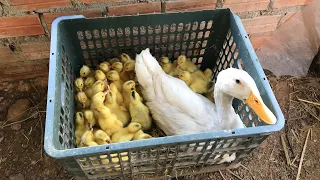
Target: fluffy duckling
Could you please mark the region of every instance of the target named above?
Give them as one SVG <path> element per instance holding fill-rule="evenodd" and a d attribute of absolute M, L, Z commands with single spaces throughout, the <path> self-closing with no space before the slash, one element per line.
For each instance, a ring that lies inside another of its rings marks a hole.
<path fill-rule="evenodd" d="M 99 92 L 100 92 L 104 91 L 105 87 L 105 82 L 100 80 L 99 80 L 95 82 L 92 87 L 92 94 L 91 98 L 96 94 Z"/>
<path fill-rule="evenodd" d="M 112 135 L 111 139 L 113 143 L 124 142 L 131 141 L 133 138 L 136 132 L 140 130 L 142 128 L 141 124 L 135 122 L 131 122 L 126 128 L 123 128 L 118 131 Z"/>
<path fill-rule="evenodd" d="M 128 72 L 124 71 L 123 70 L 123 64 L 120 62 L 116 62 L 112 64 L 112 69 L 113 69 L 119 73 L 120 79 L 124 81 L 124 82 L 130 80 Z"/>
<path fill-rule="evenodd" d="M 129 80 L 131 81 L 128 81 L 123 84 L 123 88 L 122 95 L 124 103 L 127 108 L 129 108 L 130 101 L 131 91 L 131 90 L 135 90 L 135 82 L 133 80 Z"/>
<path fill-rule="evenodd" d="M 91 105 L 90 107 L 93 112 L 95 120 L 96 119 L 100 118 L 99 117 L 99 113 L 96 113 L 98 112 L 94 110 L 95 108 L 99 106 L 104 105 L 105 98 L 106 94 L 103 92 L 99 92 L 93 96 L 91 101 Z"/>
<path fill-rule="evenodd" d="M 209 82 L 199 78 L 193 77 L 192 76 L 190 72 L 186 71 L 183 71 L 178 74 L 178 78 L 182 80 L 189 86 L 191 90 L 197 93 L 203 94 L 208 92 L 208 86 Z"/>
<path fill-rule="evenodd" d="M 132 140 L 140 140 L 152 138 L 152 136 L 143 132 L 144 131 L 141 130 L 137 131 L 134 135 L 134 136 Z"/>
<path fill-rule="evenodd" d="M 134 80 L 136 79 L 135 70 L 135 62 L 134 60 L 130 60 L 124 63 L 124 68 L 123 68 L 125 72 L 127 72 L 129 76 L 130 80 Z"/>
<path fill-rule="evenodd" d="M 177 62 L 178 66 L 181 70 L 187 71 L 191 73 L 199 69 L 198 68 L 198 67 L 189 60 L 187 60 L 185 55 L 180 55 L 178 58 Z"/>
<path fill-rule="evenodd" d="M 93 77 L 89 77 L 85 80 L 84 84 L 86 88 L 92 87 L 92 86 L 96 81 L 97 80 Z"/>
<path fill-rule="evenodd" d="M 176 68 L 173 63 L 171 63 L 168 57 L 162 57 L 159 59 L 159 63 L 162 68 L 167 74 L 172 75 L 173 75 Z"/>
<path fill-rule="evenodd" d="M 110 136 L 117 132 L 118 131 L 123 128 L 123 125 L 121 121 L 119 121 L 116 115 L 111 113 L 109 109 L 105 106 L 104 105 L 100 105 L 96 107 L 93 110 L 98 113 L 98 122 L 102 130 L 108 134 Z"/>
<path fill-rule="evenodd" d="M 129 61 L 133 61 L 129 55 L 125 53 L 122 53 L 120 56 L 121 62 L 124 63 L 128 62 Z"/>
<path fill-rule="evenodd" d="M 93 111 L 91 110 L 85 110 L 83 113 L 85 118 L 87 121 L 90 129 L 92 130 L 93 126 L 95 126 L 97 121 L 96 120 L 94 117 Z"/>
<path fill-rule="evenodd" d="M 75 129 L 76 143 L 78 147 L 80 144 L 82 135 L 87 131 L 89 131 L 89 128 L 85 120 L 82 112 L 78 112 L 76 113 L 75 122 Z"/>
<path fill-rule="evenodd" d="M 124 82 L 121 80 L 118 72 L 114 70 L 112 70 L 108 72 L 107 75 L 108 80 L 112 81 L 116 86 L 120 93 L 121 91 L 122 93 L 122 88 L 124 87 L 122 87 Z"/>
<path fill-rule="evenodd" d="M 215 103 L 214 98 L 214 86 L 212 85 L 213 86 L 209 88 L 207 93 L 205 93 L 205 97 L 211 101 L 211 102 Z"/>
<path fill-rule="evenodd" d="M 210 80 L 211 82 L 211 78 L 213 74 L 213 71 L 211 69 L 207 68 L 204 72 L 204 74 L 209 82 Z"/>
<path fill-rule="evenodd" d="M 123 106 L 121 106 L 117 103 L 116 98 L 116 94 L 111 91 L 108 91 L 106 95 L 105 103 L 105 107 L 106 105 L 114 115 L 115 114 L 122 123 L 125 126 L 129 124 L 130 120 L 130 115 L 127 109 Z"/>
<path fill-rule="evenodd" d="M 110 86 L 109 85 L 111 91 L 115 94 L 116 100 L 117 103 L 122 106 L 123 104 L 124 106 L 124 101 L 122 95 L 119 91 L 114 83 L 111 83 Z"/>
<path fill-rule="evenodd" d="M 95 72 L 95 76 L 96 80 L 102 80 L 102 81 L 106 79 L 106 76 L 102 70 L 96 70 Z"/>
<path fill-rule="evenodd" d="M 99 129 L 95 129 L 94 131 L 93 129 L 93 134 L 95 142 L 99 145 L 108 144 L 112 143 L 111 142 L 111 139 L 110 138 L 103 130 Z"/>
<path fill-rule="evenodd" d="M 116 62 L 121 62 L 119 58 L 113 58 L 109 60 L 109 62 L 111 65 Z"/>
<path fill-rule="evenodd" d="M 91 71 L 89 67 L 85 65 L 84 64 L 80 70 L 80 76 L 84 78 L 89 76 L 91 73 Z"/>
<path fill-rule="evenodd" d="M 81 140 L 81 144 L 85 146 L 96 146 L 98 145 L 94 140 L 93 132 L 89 130 L 87 131 L 82 135 Z"/>
<path fill-rule="evenodd" d="M 136 122 L 141 124 L 142 126 L 142 130 L 145 131 L 151 130 L 150 129 L 152 124 L 152 120 L 150 115 L 149 108 L 142 103 L 140 97 L 140 95 L 134 90 L 131 91 L 131 92 L 129 108 L 130 114 L 132 118 L 131 122 Z"/>
<path fill-rule="evenodd" d="M 79 77 L 81 78 L 77 78 L 75 81 L 75 85 L 78 92 L 81 92 L 83 90 L 84 86 L 84 82 L 83 78 Z"/>
<path fill-rule="evenodd" d="M 107 62 L 103 62 L 99 64 L 99 69 L 104 73 L 106 73 L 110 71 L 109 65 L 111 64 Z"/>
<path fill-rule="evenodd" d="M 82 107 L 82 108 L 86 108 L 90 107 L 91 103 L 90 99 L 86 96 L 85 92 L 78 92 L 77 94 L 77 98 L 80 103 L 81 103 Z"/>

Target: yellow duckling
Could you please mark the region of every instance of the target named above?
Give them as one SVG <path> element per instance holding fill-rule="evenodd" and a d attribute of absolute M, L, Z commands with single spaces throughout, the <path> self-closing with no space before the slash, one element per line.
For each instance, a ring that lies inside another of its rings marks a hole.
<path fill-rule="evenodd" d="M 132 140 L 140 140 L 152 138 L 152 136 L 143 132 L 144 131 L 141 130 L 137 131 L 134 135 L 134 136 Z"/>
<path fill-rule="evenodd" d="M 112 69 L 113 69 L 119 73 L 120 79 L 124 81 L 124 82 L 130 80 L 129 76 L 127 72 L 123 71 L 123 64 L 120 62 L 116 62 L 112 64 Z"/>
<path fill-rule="evenodd" d="M 97 80 L 93 77 L 89 77 L 85 80 L 84 84 L 86 88 L 92 87 L 92 86 L 96 81 Z"/>
<path fill-rule="evenodd" d="M 111 142 L 111 139 L 110 138 L 103 130 L 99 129 L 95 129 L 94 131 L 93 129 L 93 134 L 95 142 L 99 145 L 108 144 L 112 143 Z"/>
<path fill-rule="evenodd" d="M 123 128 L 123 125 L 121 121 L 119 121 L 116 115 L 111 113 L 109 109 L 105 106 L 104 105 L 100 105 L 96 107 L 93 110 L 98 113 L 98 122 L 102 130 L 108 134 L 110 136 L 111 136 L 118 131 Z"/>
<path fill-rule="evenodd" d="M 77 78 L 75 81 L 75 85 L 78 92 L 81 92 L 83 90 L 84 84 L 84 80 L 80 77 L 81 78 Z"/>
<path fill-rule="evenodd" d="M 208 91 L 209 92 L 205 93 L 205 97 L 211 101 L 211 102 L 215 103 L 214 98 L 214 87 L 212 84 L 212 87 L 208 89 Z"/>
<path fill-rule="evenodd" d="M 124 101 L 122 95 L 119 91 L 114 83 L 111 83 L 110 86 L 109 85 L 111 91 L 115 94 L 116 98 L 116 102 L 120 105 L 124 105 Z"/>
<path fill-rule="evenodd" d="M 120 93 L 121 92 L 122 92 L 123 81 L 121 80 L 118 72 L 114 70 L 112 70 L 108 72 L 107 75 L 108 80 L 112 81 L 116 86 Z"/>
<path fill-rule="evenodd" d="M 122 53 L 120 56 L 121 61 L 122 63 L 126 63 L 128 61 L 133 61 L 129 55 L 125 53 Z"/>
<path fill-rule="evenodd" d="M 82 135 L 81 140 L 81 144 L 84 146 L 96 146 L 98 145 L 94 140 L 93 132 L 89 130 L 87 131 Z"/>
<path fill-rule="evenodd" d="M 129 80 L 131 81 L 128 81 L 123 84 L 123 88 L 122 95 L 124 103 L 127 108 L 129 108 L 130 101 L 131 91 L 131 90 L 135 90 L 135 82 L 133 80 Z"/>
<path fill-rule="evenodd" d="M 203 94 L 208 92 L 208 86 L 209 82 L 202 79 L 196 77 L 192 77 L 191 73 L 187 71 L 183 71 L 179 73 L 178 78 L 182 80 L 189 86 L 191 90 L 197 93 Z"/>
<path fill-rule="evenodd" d="M 109 62 L 111 65 L 116 62 L 121 62 L 119 58 L 113 58 L 109 60 Z"/>
<path fill-rule="evenodd" d="M 111 139 L 113 143 L 124 142 L 131 141 L 133 138 L 136 132 L 140 130 L 142 128 L 141 124 L 135 122 L 131 122 L 128 126 L 129 127 L 123 128 L 121 129 L 112 135 Z"/>
<path fill-rule="evenodd" d="M 142 129 L 143 131 L 147 131 L 150 130 L 152 123 L 152 121 L 148 107 L 144 105 L 141 101 L 140 96 L 135 90 L 132 90 L 131 92 L 129 108 L 130 114 L 132 118 L 131 122 L 136 122 L 141 124 L 142 125 Z"/>
<path fill-rule="evenodd" d="M 77 94 L 77 98 L 80 103 L 81 103 L 82 107 L 82 108 L 86 108 L 90 107 L 91 103 L 90 99 L 88 99 L 88 98 L 85 93 L 86 92 L 78 92 Z"/>
<path fill-rule="evenodd" d="M 207 68 L 204 72 L 204 74 L 209 82 L 210 80 L 211 82 L 211 78 L 213 74 L 213 71 L 211 69 Z"/>
<path fill-rule="evenodd" d="M 87 121 L 90 129 L 92 130 L 93 126 L 95 126 L 97 121 L 96 120 L 94 117 L 93 111 L 91 110 L 85 110 L 83 113 L 85 118 Z"/>
<path fill-rule="evenodd" d="M 115 114 L 122 123 L 125 126 L 129 124 L 130 120 L 130 115 L 127 109 L 123 106 L 121 106 L 117 103 L 116 98 L 116 94 L 111 91 L 108 91 L 106 97 L 105 102 L 105 106 L 107 106 L 113 114 Z"/>
<path fill-rule="evenodd" d="M 124 63 L 124 68 L 123 68 L 125 72 L 127 72 L 129 76 L 130 80 L 134 80 L 136 79 L 135 70 L 135 62 L 134 60 L 130 60 Z"/>
<path fill-rule="evenodd" d="M 95 72 L 95 76 L 96 80 L 101 80 L 102 81 L 106 79 L 106 76 L 102 70 L 96 70 Z"/>
<path fill-rule="evenodd" d="M 89 76 L 91 72 L 90 68 L 87 66 L 85 65 L 84 64 L 80 70 L 80 76 L 84 78 Z"/>
<path fill-rule="evenodd" d="M 168 57 L 162 57 L 159 59 L 159 63 L 162 68 L 165 72 L 166 73 L 170 75 L 174 75 L 175 70 L 176 68 L 173 63 L 171 63 Z"/>
<path fill-rule="evenodd" d="M 185 55 L 180 55 L 178 58 L 177 62 L 178 66 L 181 70 L 190 72 L 191 73 L 199 69 L 198 68 L 198 67 L 189 60 L 187 60 Z"/>
<path fill-rule="evenodd" d="M 109 64 L 110 66 L 110 63 L 104 62 L 103 62 L 99 64 L 99 68 L 102 72 L 106 74 L 106 73 L 110 71 Z"/>
<path fill-rule="evenodd" d="M 92 94 L 91 98 L 96 94 L 99 92 L 101 92 L 105 90 L 105 82 L 100 80 L 99 80 L 95 82 L 92 87 Z"/>
<path fill-rule="evenodd" d="M 89 131 L 89 128 L 85 120 L 82 112 L 78 112 L 76 113 L 75 122 L 75 129 L 76 143 L 78 147 L 80 144 L 82 135 L 87 131 Z"/>

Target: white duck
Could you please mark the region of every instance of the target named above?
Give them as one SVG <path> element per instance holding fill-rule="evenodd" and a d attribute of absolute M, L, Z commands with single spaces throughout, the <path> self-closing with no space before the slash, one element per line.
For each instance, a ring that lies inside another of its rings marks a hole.
<path fill-rule="evenodd" d="M 166 74 L 162 69 L 154 57 L 150 53 L 149 48 L 141 52 L 136 58 L 136 75 L 140 84 L 143 88 L 142 92 L 147 101 L 147 105 L 150 109 L 153 118 L 158 127 L 162 129 L 166 135 L 172 135 L 189 134 L 194 133 L 236 129 L 245 127 L 240 117 L 235 112 L 232 106 L 232 101 L 234 97 L 244 101 L 250 106 L 263 121 L 269 124 L 276 124 L 276 118 L 263 102 L 257 87 L 254 81 L 248 73 L 242 70 L 231 68 L 224 70 L 219 73 L 215 86 L 214 95 L 216 105 L 201 95 L 195 93 L 181 80 Z"/>

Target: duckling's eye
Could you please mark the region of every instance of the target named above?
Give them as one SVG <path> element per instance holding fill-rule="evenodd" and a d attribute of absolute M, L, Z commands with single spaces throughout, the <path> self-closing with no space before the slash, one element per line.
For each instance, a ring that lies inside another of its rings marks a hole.
<path fill-rule="evenodd" d="M 241 83 L 239 79 L 236 79 L 236 83 L 238 84 L 242 84 Z"/>
<path fill-rule="evenodd" d="M 82 86 L 84 84 L 79 84 Z"/>
<path fill-rule="evenodd" d="M 137 125 L 136 123 L 135 127 L 139 127 L 138 123 Z"/>

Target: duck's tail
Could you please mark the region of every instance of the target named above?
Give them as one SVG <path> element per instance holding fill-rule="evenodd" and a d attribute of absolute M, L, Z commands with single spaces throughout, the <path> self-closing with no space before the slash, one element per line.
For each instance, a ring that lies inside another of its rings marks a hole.
<path fill-rule="evenodd" d="M 153 75 L 160 74 L 164 73 L 164 72 L 161 67 L 158 63 L 156 59 L 150 54 L 150 52 L 149 48 L 146 49 L 141 52 L 141 53 L 136 56 L 136 61 L 135 70 L 138 81 L 140 85 L 144 88 L 150 87 L 153 86 L 152 77 Z"/>

